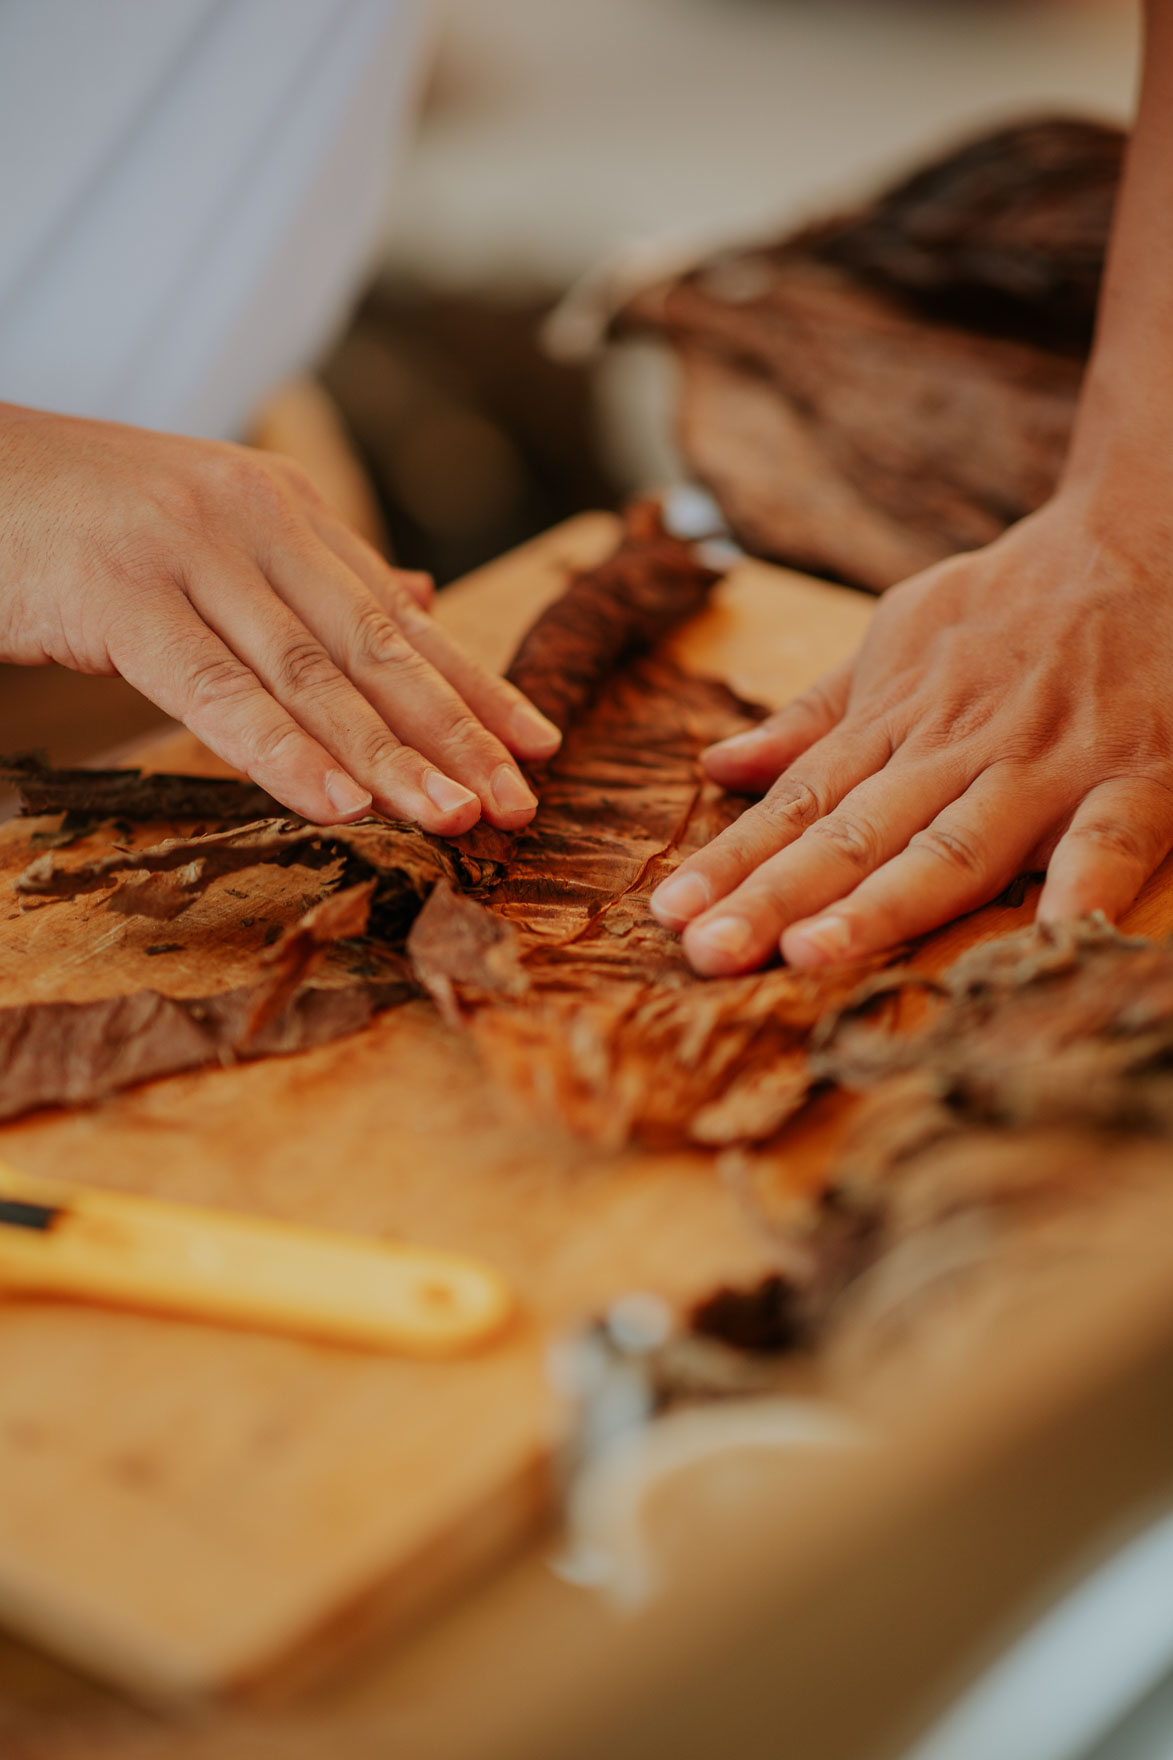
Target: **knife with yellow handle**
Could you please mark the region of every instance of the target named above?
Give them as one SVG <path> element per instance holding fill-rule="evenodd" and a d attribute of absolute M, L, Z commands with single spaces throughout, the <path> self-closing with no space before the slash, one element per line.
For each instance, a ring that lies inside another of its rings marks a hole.
<path fill-rule="evenodd" d="M 502 1328 L 514 1307 L 509 1286 L 491 1266 L 461 1255 L 24 1176 L 0 1162 L 0 1298 L 9 1293 L 69 1299 L 420 1357 L 454 1354 L 485 1342 Z"/>

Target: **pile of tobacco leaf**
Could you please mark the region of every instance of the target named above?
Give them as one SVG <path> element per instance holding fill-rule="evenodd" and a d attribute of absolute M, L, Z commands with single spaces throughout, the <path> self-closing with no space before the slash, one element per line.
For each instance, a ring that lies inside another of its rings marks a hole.
<path fill-rule="evenodd" d="M 839 1321 L 858 1289 L 884 1267 L 888 1285 L 902 1292 L 988 1261 L 996 1243 L 1031 1236 L 1139 1179 L 1173 1172 L 1173 945 L 1122 935 L 1100 918 L 1024 929 L 974 946 L 937 980 L 900 966 L 863 981 L 843 1008 L 826 1016 L 811 1039 L 808 1077 L 861 1097 L 823 1185 L 801 1214 L 784 1194 L 753 1191 L 759 1219 L 777 1234 L 786 1271 L 754 1289 L 718 1291 L 693 1316 L 698 1332 L 765 1352 L 815 1344 Z"/>
<path fill-rule="evenodd" d="M 616 334 L 653 333 L 672 344 L 680 369 L 679 429 L 682 449 L 695 475 L 713 491 L 737 537 L 754 552 L 877 591 L 953 553 L 985 544 L 1049 497 L 1066 452 L 1095 313 L 1125 138 L 1118 129 L 1059 119 L 1019 124 L 973 141 L 882 194 L 869 206 L 777 241 L 726 251 L 627 300 L 613 321 Z"/>

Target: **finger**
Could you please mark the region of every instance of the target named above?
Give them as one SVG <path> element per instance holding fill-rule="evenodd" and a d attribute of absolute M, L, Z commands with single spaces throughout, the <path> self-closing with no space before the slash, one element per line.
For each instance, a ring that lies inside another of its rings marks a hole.
<path fill-rule="evenodd" d="M 334 553 L 356 574 L 417 648 L 454 687 L 475 715 L 517 756 L 531 763 L 548 759 L 561 746 L 561 732 L 516 687 L 469 656 L 449 633 L 420 611 L 427 611 L 431 605 L 413 592 L 403 572 L 392 567 L 342 522 L 325 517 L 316 522 L 316 530 Z M 430 576 L 415 577 L 430 582 Z"/>
<path fill-rule="evenodd" d="M 792 924 L 782 935 L 781 950 L 787 962 L 801 969 L 864 958 L 930 930 L 991 900 L 1018 874 L 1055 817 L 1054 796 L 1042 788 L 1028 794 L 1018 766 L 1002 765 L 987 769 L 965 793 L 912 838 L 906 850 L 883 865 L 829 912 Z"/>
<path fill-rule="evenodd" d="M 757 727 L 711 746 L 701 756 L 709 777 L 734 791 L 759 792 L 768 787 L 785 769 L 840 722 L 845 711 L 854 661 L 847 661 L 828 674 L 813 687 Z"/>
<path fill-rule="evenodd" d="M 715 907 L 690 924 L 684 935 L 684 949 L 693 967 L 704 975 L 723 975 L 753 970 L 777 954 L 779 939 L 788 925 L 845 897 L 886 861 L 906 848 L 911 837 L 925 826 L 956 796 L 956 780 L 947 766 L 897 758 L 848 793 L 835 809 L 810 824 L 794 843 L 762 863 Z"/>
<path fill-rule="evenodd" d="M 484 726 L 462 696 L 413 643 L 399 621 L 391 619 L 361 581 L 323 544 L 310 534 L 303 543 L 270 557 L 268 576 L 280 597 L 315 635 L 340 671 L 348 677 L 396 736 L 477 795 L 487 819 L 500 828 L 515 829 L 529 822 L 536 810 L 537 800 L 504 744 Z M 413 605 L 410 618 L 434 628 L 425 614 Z"/>
<path fill-rule="evenodd" d="M 415 601 L 425 609 L 431 609 L 435 598 L 435 582 L 427 572 L 394 567 L 338 513 L 317 487 L 303 467 L 291 458 L 271 454 L 270 462 L 302 504 L 302 509 L 320 538 L 364 578 L 363 569 L 356 567 L 355 556 L 365 552 L 373 562 L 392 573 Z M 340 534 L 350 541 L 345 550 L 335 541 Z"/>
<path fill-rule="evenodd" d="M 851 789 L 884 766 L 892 751 L 882 731 L 859 725 L 839 728 L 814 746 L 778 780 L 763 800 L 750 808 L 708 846 L 686 860 L 655 892 L 650 903 L 655 918 L 669 928 L 680 929 L 728 895 L 762 862 L 793 843 L 811 825 L 834 809 Z"/>
<path fill-rule="evenodd" d="M 436 591 L 434 579 L 428 572 L 414 570 L 408 570 L 396 567 L 393 572 L 399 584 L 424 611 L 431 611 L 435 601 Z M 371 554 L 377 562 L 382 560 L 372 549 Z M 363 540 L 357 539 L 361 545 Z M 369 549 L 369 544 L 363 547 Z"/>
<path fill-rule="evenodd" d="M 370 792 L 379 811 L 391 817 L 407 819 L 441 835 L 456 836 L 470 829 L 481 814 L 477 796 L 395 737 L 376 710 L 338 669 L 320 643 L 252 566 L 225 561 L 222 574 L 209 566 L 193 572 L 187 594 L 204 621 L 260 679 L 272 696 Z"/>
<path fill-rule="evenodd" d="M 221 639 L 204 622 L 179 589 L 167 599 L 152 595 L 139 607 L 123 632 L 114 631 L 110 643 L 111 658 L 121 675 L 168 714 L 185 723 L 213 752 L 244 773 L 298 815 L 324 825 L 357 819 L 370 810 L 372 798 L 339 764 L 338 759 L 298 725 Z"/>
<path fill-rule="evenodd" d="M 1173 847 L 1173 793 L 1167 785 L 1148 778 L 1123 778 L 1107 781 L 1092 789 L 1078 808 L 1052 856 L 1037 913 L 1040 922 L 1082 916 L 1100 909 L 1113 921 L 1133 902 L 1138 892 Z"/>
<path fill-rule="evenodd" d="M 308 510 L 311 524 L 319 538 L 375 592 L 377 583 L 390 576 L 396 588 L 406 591 L 421 608 L 429 610 L 434 606 L 436 591 L 433 576 L 423 571 L 405 569 L 391 563 L 327 504 L 319 502 Z"/>

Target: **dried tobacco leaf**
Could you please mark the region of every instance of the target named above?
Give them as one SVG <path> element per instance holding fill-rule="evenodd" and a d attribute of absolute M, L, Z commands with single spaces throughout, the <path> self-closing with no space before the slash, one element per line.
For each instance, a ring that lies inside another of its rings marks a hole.
<path fill-rule="evenodd" d="M 1161 1159 L 1144 1146 L 1173 1145 L 1173 945 L 1122 935 L 1100 918 L 1030 928 L 976 945 L 936 981 L 901 968 L 870 979 L 819 1028 L 810 1075 L 865 1095 L 827 1175 L 827 1189 L 807 1214 L 797 1254 L 793 1200 L 781 1203 L 777 1225 L 787 1235 L 787 1311 L 803 1317 L 802 1338 L 815 1343 L 841 1322 L 846 1299 L 858 1325 L 874 1325 L 881 1309 L 890 1316 L 917 1293 L 984 1268 L 1011 1231 L 1028 1235 L 1101 1197 L 1142 1169 L 1149 1176 Z M 845 1262 L 842 1218 L 849 1213 L 863 1222 Z M 771 1225 L 769 1187 L 752 1187 L 762 1220 Z M 858 1304 L 855 1288 L 875 1271 L 877 1292 Z M 911 1025 L 901 1006 L 928 998 Z M 738 1302 L 753 1304 L 754 1292 L 739 1292 Z"/>
<path fill-rule="evenodd" d="M 693 547 L 665 531 L 658 504 L 643 501 L 627 513 L 623 542 L 599 567 L 584 574 L 537 619 L 520 644 L 506 676 L 564 732 L 588 709 L 600 687 L 624 664 L 646 650 L 701 607 L 721 573 L 700 563 Z"/>
<path fill-rule="evenodd" d="M 689 969 L 676 936 L 656 923 L 646 907 L 650 892 L 676 863 L 729 825 L 745 805 L 705 782 L 698 757 L 705 745 L 753 724 L 763 711 L 736 698 L 721 684 L 686 675 L 661 657 L 635 662 L 602 688 L 589 715 L 573 727 L 546 773 L 539 814 L 516 842 L 506 872 L 474 902 L 442 889 L 434 893 L 408 936 L 408 954 L 418 978 L 449 1017 L 466 1021 L 494 1077 L 529 1109 L 604 1144 L 696 1142 L 711 1146 L 772 1136 L 805 1101 L 812 1083 L 804 1048 L 812 1028 L 828 1007 L 845 999 L 858 981 L 858 970 L 809 976 L 779 969 L 736 979 L 700 980 Z"/>
<path fill-rule="evenodd" d="M 0 1009 L 0 1119 L 11 1119 L 42 1107 L 87 1105 L 142 1082 L 202 1067 L 304 1050 L 359 1031 L 379 1012 L 415 993 L 409 980 L 389 978 L 381 984 L 357 983 L 341 987 L 302 986 L 279 1014 L 255 1034 L 250 1025 L 257 1003 L 257 987 L 238 989 L 199 999 L 171 997 L 147 990 L 87 1003 L 41 1003 Z"/>
<path fill-rule="evenodd" d="M 680 439 L 695 475 L 712 489 L 736 535 L 753 551 L 878 591 L 947 555 L 988 542 L 1052 493 L 1067 447 L 1094 315 L 1125 137 L 1116 129 L 1060 119 L 999 130 L 928 166 L 863 209 L 776 241 L 720 253 L 685 274 L 644 289 L 627 301 L 615 320 L 616 333 L 651 332 L 669 340 L 681 365 Z"/>
<path fill-rule="evenodd" d="M 1063 346 L 1084 354 L 1093 337 L 1100 285 L 1127 140 L 1121 129 L 1082 119 L 1050 118 L 1015 124 L 974 139 L 887 190 L 861 211 L 815 226 L 795 241 L 796 247 L 904 298 L 921 312 L 981 331 L 1011 335 L 1053 349 Z"/>
<path fill-rule="evenodd" d="M 1173 946 L 1122 935 L 1100 918 L 1036 926 L 972 947 L 940 979 L 940 1001 L 916 1031 L 901 1034 L 862 1018 L 859 1006 L 850 1002 L 828 1029 L 813 1061 L 821 1077 L 850 1087 L 883 1090 L 888 1082 L 915 1074 L 932 1098 L 963 1123 L 1016 1128 L 1049 1125 L 1173 1133 Z M 871 994 L 857 999 L 867 1009 Z"/>
<path fill-rule="evenodd" d="M 244 1044 L 250 1046 L 259 1041 L 266 1028 L 283 1012 L 323 949 L 343 939 L 362 937 L 367 929 L 376 882 L 371 880 L 328 896 L 310 909 L 261 954 L 261 963 L 268 977 L 259 987 L 245 1028 Z"/>
<path fill-rule="evenodd" d="M 263 973 L 255 984 L 200 998 L 175 998 L 149 990 L 82 1003 L 52 1002 L 0 1008 L 0 1119 L 9 1119 L 42 1107 L 88 1105 L 124 1088 L 163 1076 L 207 1066 L 302 1050 L 357 1031 L 379 1011 L 417 993 L 405 966 L 388 954 L 378 979 L 319 986 L 304 981 L 317 959 L 338 939 L 362 931 L 374 883 L 329 898 L 309 911 L 266 953 Z"/>
<path fill-rule="evenodd" d="M 127 769 L 60 769 L 51 767 L 39 752 L 0 756 L 0 784 L 9 783 L 20 791 L 22 817 L 63 813 L 74 818 L 74 830 L 106 820 L 140 822 L 186 820 L 242 823 L 284 813 L 285 809 L 257 785 L 237 778 L 210 778 Z"/>
<path fill-rule="evenodd" d="M 797 1348 L 805 1342 L 806 1324 L 799 1307 L 795 1283 L 778 1273 L 771 1273 L 754 1285 L 746 1288 L 724 1285 L 711 1292 L 694 1306 L 689 1316 L 690 1329 L 700 1336 L 714 1338 L 741 1351 L 773 1353 Z"/>
<path fill-rule="evenodd" d="M 191 838 L 174 838 L 152 847 L 114 851 L 73 867 L 49 853 L 37 858 L 18 879 L 15 888 L 21 899 L 66 899 L 92 892 L 111 890 L 106 908 L 121 914 L 168 920 L 182 913 L 217 879 L 261 865 L 284 867 L 294 865 L 317 871 L 335 866 L 342 886 L 373 878 L 372 913 L 385 940 L 397 941 L 429 892 L 442 878 L 474 891 L 499 870 L 496 862 L 409 826 L 374 820 L 326 828 L 279 820 L 266 821 Z M 126 875 L 144 875 L 143 879 L 124 881 Z"/>
<path fill-rule="evenodd" d="M 724 262 L 638 296 L 621 319 L 623 328 L 657 330 L 682 352 L 681 439 L 695 474 L 711 488 L 738 538 L 755 552 L 881 590 L 913 568 L 989 542 L 1051 495 L 1066 455 L 1082 376 L 1081 362 L 1014 340 L 981 336 L 956 326 L 927 321 L 826 265 L 784 255 L 753 257 L 755 291 L 750 298 Z"/>

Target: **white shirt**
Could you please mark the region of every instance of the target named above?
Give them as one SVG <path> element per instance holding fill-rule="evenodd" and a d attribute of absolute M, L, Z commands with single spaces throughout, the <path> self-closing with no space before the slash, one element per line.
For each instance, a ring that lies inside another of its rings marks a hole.
<path fill-rule="evenodd" d="M 269 387 L 314 359 L 344 319 L 378 237 L 396 136 L 410 110 L 421 40 L 421 0 L 0 0 L 0 400 L 202 435 L 236 436 Z"/>

